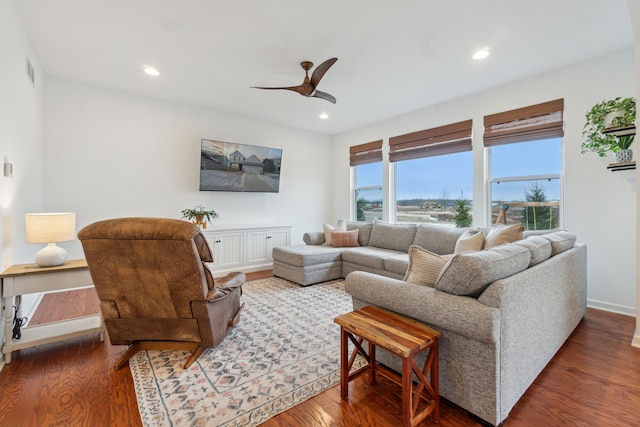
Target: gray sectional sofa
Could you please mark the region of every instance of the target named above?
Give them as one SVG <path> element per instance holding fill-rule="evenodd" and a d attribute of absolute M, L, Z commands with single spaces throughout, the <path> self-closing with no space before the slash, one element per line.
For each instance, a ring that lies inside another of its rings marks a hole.
<path fill-rule="evenodd" d="M 303 238 L 305 244 L 276 247 L 273 251 L 273 267 L 274 275 L 304 286 L 345 277 L 352 271 L 365 271 L 402 280 L 407 269 L 409 259 L 408 252 L 410 245 L 417 245 L 438 254 L 451 254 L 458 238 L 467 229 L 456 229 L 427 224 L 388 224 L 380 221 L 372 222 L 344 221 L 348 230 L 358 230 L 359 247 L 336 248 L 331 246 L 325 246 L 325 232 L 306 232 Z"/>
<path fill-rule="evenodd" d="M 424 286 L 403 281 L 409 261 L 408 248 L 414 244 L 437 254 L 452 254 L 459 236 L 465 231 L 429 225 L 414 226 L 349 222 L 346 229 L 359 229 L 359 248 L 335 248 L 323 245 L 324 233 L 309 233 L 304 237 L 307 244 L 274 249 L 274 275 L 305 285 L 345 277 L 345 290 L 352 296 L 354 309 L 367 305 L 384 307 L 422 322 L 442 332 L 439 357 L 440 395 L 490 424 L 497 425 L 503 422 L 520 398 L 583 318 L 586 310 L 586 245 L 575 242 L 575 236 L 562 232 L 529 238 L 482 251 L 454 255 L 441 271 L 434 286 Z M 381 349 L 377 353 L 377 361 L 401 372 L 400 360 Z"/>

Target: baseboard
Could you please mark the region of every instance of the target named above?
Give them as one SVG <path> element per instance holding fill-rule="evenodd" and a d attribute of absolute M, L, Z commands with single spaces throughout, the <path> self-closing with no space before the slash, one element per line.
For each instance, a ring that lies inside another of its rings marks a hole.
<path fill-rule="evenodd" d="M 634 307 L 619 305 L 596 300 L 587 299 L 587 306 L 593 308 L 611 312 L 636 317 L 636 308 Z"/>
<path fill-rule="evenodd" d="M 633 347 L 640 348 L 640 330 L 636 330 L 633 337 L 631 345 Z"/>
<path fill-rule="evenodd" d="M 258 265 L 247 266 L 228 269 L 216 270 L 211 271 L 214 278 L 219 278 L 224 276 L 232 272 L 241 272 L 248 273 L 274 269 L 272 262 Z"/>

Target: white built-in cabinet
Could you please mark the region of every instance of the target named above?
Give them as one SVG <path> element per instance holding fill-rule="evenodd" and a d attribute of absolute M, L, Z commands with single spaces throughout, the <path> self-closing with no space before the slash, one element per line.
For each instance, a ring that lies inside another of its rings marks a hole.
<path fill-rule="evenodd" d="M 242 226 L 234 227 L 228 226 L 202 230 L 213 253 L 214 262 L 210 266 L 212 273 L 218 277 L 233 271 L 251 272 L 272 268 L 272 251 L 274 247 L 290 244 L 290 226 Z"/>

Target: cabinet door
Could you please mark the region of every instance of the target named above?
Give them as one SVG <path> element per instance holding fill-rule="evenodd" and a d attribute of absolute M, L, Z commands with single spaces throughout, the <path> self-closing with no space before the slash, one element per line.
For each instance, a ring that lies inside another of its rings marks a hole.
<path fill-rule="evenodd" d="M 265 230 L 255 230 L 246 232 L 247 239 L 246 262 L 248 264 L 253 264 L 269 262 L 271 257 L 270 249 L 270 239 L 271 239 L 269 231 Z"/>
<path fill-rule="evenodd" d="M 269 260 L 272 261 L 272 249 L 279 246 L 285 246 L 290 244 L 289 235 L 289 229 L 275 229 L 270 231 L 270 235 L 268 253 Z"/>
<path fill-rule="evenodd" d="M 212 235 L 209 243 L 213 251 L 214 263 L 214 268 L 217 270 L 242 266 L 244 263 L 243 255 L 244 251 L 243 242 L 243 232 L 229 232 L 227 233 L 217 233 Z"/>

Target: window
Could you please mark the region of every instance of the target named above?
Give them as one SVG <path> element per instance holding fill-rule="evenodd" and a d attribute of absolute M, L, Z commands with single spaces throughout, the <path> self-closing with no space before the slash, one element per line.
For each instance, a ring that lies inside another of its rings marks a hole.
<path fill-rule="evenodd" d="M 471 135 L 472 120 L 466 121 L 390 138 L 390 160 L 395 165 L 395 223 L 432 223 L 450 227 L 471 225 L 471 204 L 473 179 Z"/>
<path fill-rule="evenodd" d="M 511 224 L 522 223 L 526 230 L 557 229 L 561 226 L 561 177 L 562 173 L 563 99 L 553 101 L 485 117 L 484 145 L 489 148 L 491 217 L 493 223 Z"/>
<path fill-rule="evenodd" d="M 372 142 L 350 147 L 350 165 L 355 169 L 355 185 L 353 198 L 355 209 L 355 216 L 356 220 L 366 220 L 383 219 L 383 195 L 382 144 L 382 140 Z"/>

